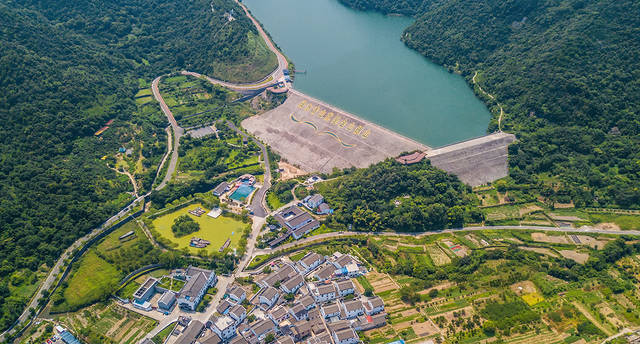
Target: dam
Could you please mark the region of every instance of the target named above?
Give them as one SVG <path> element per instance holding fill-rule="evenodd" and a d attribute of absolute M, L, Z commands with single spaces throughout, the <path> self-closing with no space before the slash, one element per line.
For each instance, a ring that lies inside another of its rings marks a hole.
<path fill-rule="evenodd" d="M 478 186 L 506 176 L 508 172 L 507 157 L 507 146 L 515 140 L 515 135 L 500 132 L 434 149 L 418 142 L 290 88 L 288 98 L 283 104 L 265 113 L 247 118 L 242 122 L 241 126 L 267 144 L 284 159 L 308 172 L 317 172 L 330 173 L 335 168 L 341 169 L 351 167 L 363 168 L 386 159 L 396 157 L 404 153 L 418 151 L 423 152 L 433 165 L 457 176 L 464 182 L 472 186 Z"/>
<path fill-rule="evenodd" d="M 429 112 L 427 118 L 420 118 L 420 112 L 378 111 L 374 118 L 358 116 L 295 89 L 288 82 L 288 62 L 244 5 L 240 4 L 278 59 L 279 67 L 264 80 L 253 84 L 236 85 L 184 70 L 183 74 L 205 79 L 212 83 L 228 87 L 244 94 L 258 92 L 288 93 L 287 99 L 279 106 L 264 113 L 247 118 L 241 123 L 243 127 L 268 145 L 284 159 L 308 172 L 330 172 L 334 169 L 352 167 L 364 168 L 388 158 L 395 158 L 405 153 L 416 152 L 412 156 L 429 159 L 431 164 L 457 176 L 464 182 L 472 186 L 482 185 L 508 175 L 507 146 L 516 140 L 514 135 L 501 132 L 481 136 L 487 123 L 478 126 L 478 120 L 484 121 L 482 114 L 472 111 L 455 114 L 456 105 L 464 104 L 471 91 L 462 78 L 455 76 L 444 83 L 434 83 L 433 88 L 450 89 L 449 95 L 456 95 L 444 102 L 446 108 L 455 110 L 447 113 Z M 384 99 L 384 103 L 366 102 L 374 104 L 374 109 L 384 104 L 398 106 L 401 110 L 406 104 L 401 100 L 385 98 L 394 87 L 376 82 L 375 89 L 367 93 L 367 99 Z M 332 82 L 324 85 L 325 89 L 337 90 L 346 98 L 363 99 L 353 95 L 361 91 L 357 87 L 340 85 L 339 79 L 333 77 Z M 407 127 L 424 131 L 419 138 L 402 129 Z M 335 3 L 330 0 L 316 0 L 308 3 Z M 476 97 L 471 98 L 483 108 L 487 116 L 488 112 Z M 440 148 L 435 149 L 423 143 L 430 141 Z M 434 133 L 439 133 L 442 140 L 433 140 Z M 358 79 L 356 75 L 343 75 L 351 80 Z M 463 85 L 463 89 L 452 87 L 455 83 Z M 420 100 L 419 94 L 409 98 Z M 369 115 L 369 111 L 357 111 Z M 442 120 L 448 121 L 449 125 L 444 125 Z M 415 118 L 406 118 L 407 113 Z M 373 68 L 373 73 L 381 71 Z"/>

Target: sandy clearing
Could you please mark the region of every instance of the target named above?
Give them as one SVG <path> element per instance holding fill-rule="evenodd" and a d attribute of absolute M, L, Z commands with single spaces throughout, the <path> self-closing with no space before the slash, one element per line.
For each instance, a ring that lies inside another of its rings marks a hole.
<path fill-rule="evenodd" d="M 589 254 L 585 253 L 582 253 L 572 250 L 560 250 L 559 252 L 563 257 L 574 260 L 575 261 L 580 264 L 585 264 L 589 257 Z"/>
<path fill-rule="evenodd" d="M 608 304 L 604 303 L 603 303 L 597 306 L 599 311 L 605 318 L 609 322 L 615 327 L 624 327 L 625 323 L 620 320 L 616 315 L 614 311 L 610 308 Z"/>
<path fill-rule="evenodd" d="M 530 205 L 528 205 L 525 207 L 519 208 L 519 215 L 522 216 L 529 214 L 535 211 L 543 210 L 544 209 L 539 206 L 534 204 Z"/>
<path fill-rule="evenodd" d="M 280 180 L 287 180 L 295 178 L 299 176 L 307 175 L 309 173 L 295 166 L 284 161 L 280 161 L 278 164 L 278 168 L 282 170 L 280 173 Z"/>
<path fill-rule="evenodd" d="M 604 248 L 605 245 L 608 241 L 608 239 L 604 239 L 600 240 L 594 238 L 590 236 L 582 235 L 577 235 L 578 238 L 581 242 L 581 244 L 586 245 L 592 248 L 600 250 Z"/>
<path fill-rule="evenodd" d="M 566 236 L 547 235 L 546 233 L 537 232 L 531 234 L 532 238 L 534 241 L 550 243 L 561 244 L 569 244 L 569 242 L 566 237 Z"/>
<path fill-rule="evenodd" d="M 414 324 L 411 326 L 414 331 L 418 337 L 426 337 L 440 332 L 437 326 L 429 319 L 428 320 L 422 323 L 418 323 Z"/>
<path fill-rule="evenodd" d="M 620 228 L 617 224 L 613 223 L 609 223 L 605 222 L 606 223 L 599 223 L 595 225 L 594 224 L 594 228 L 605 230 L 620 230 Z"/>
<path fill-rule="evenodd" d="M 422 294 L 428 294 L 431 290 L 436 289 L 440 291 L 441 290 L 447 289 L 453 286 L 454 284 L 451 282 L 447 282 L 440 284 L 423 290 L 418 292 L 418 294 L 424 295 Z"/>
<path fill-rule="evenodd" d="M 557 255 L 552 251 L 546 248 L 533 247 L 519 246 L 519 249 L 530 251 L 546 255 L 554 257 L 557 257 Z"/>
<path fill-rule="evenodd" d="M 586 220 L 577 216 L 567 216 L 559 215 L 552 213 L 550 213 L 549 216 L 554 220 L 572 222 L 580 221 L 584 221 Z"/>
<path fill-rule="evenodd" d="M 535 286 L 532 281 L 527 280 L 521 282 L 515 283 L 510 286 L 510 289 L 519 296 L 524 294 L 528 294 L 537 292 L 537 290 Z"/>

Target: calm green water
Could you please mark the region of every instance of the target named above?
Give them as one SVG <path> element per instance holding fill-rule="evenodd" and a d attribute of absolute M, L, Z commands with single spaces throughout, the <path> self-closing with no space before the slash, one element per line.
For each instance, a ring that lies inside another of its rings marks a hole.
<path fill-rule="evenodd" d="M 408 48 L 400 41 L 402 30 L 412 23 L 412 18 L 386 16 L 352 10 L 342 5 L 336 0 L 242 0 L 266 28 L 283 51 L 295 64 L 297 70 L 306 70 L 307 74 L 297 74 L 294 84 L 296 89 L 433 147 L 436 147 L 485 134 L 490 115 L 483 103 L 477 99 L 462 77 L 449 73 Z"/>

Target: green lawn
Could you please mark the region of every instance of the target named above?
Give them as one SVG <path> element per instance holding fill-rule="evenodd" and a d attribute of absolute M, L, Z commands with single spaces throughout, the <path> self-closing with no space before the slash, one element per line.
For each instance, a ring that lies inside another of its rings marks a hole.
<path fill-rule="evenodd" d="M 140 284 L 134 281 L 131 281 L 119 290 L 118 290 L 117 294 L 119 297 L 126 298 L 131 298 L 135 292 L 140 286 Z"/>
<path fill-rule="evenodd" d="M 120 279 L 124 277 L 115 267 L 104 260 L 97 255 L 94 250 L 89 250 L 78 263 L 79 268 L 74 272 L 68 281 L 68 286 L 64 292 L 65 303 L 68 308 L 72 309 L 95 302 L 104 295 L 106 290 L 109 293 L 116 288 Z"/>
<path fill-rule="evenodd" d="M 272 192 L 268 192 L 266 200 L 268 205 L 270 209 L 274 210 L 278 209 L 284 205 L 278 198 L 276 194 Z"/>
<path fill-rule="evenodd" d="M 588 216 L 590 220 L 594 223 L 614 223 L 624 230 L 635 230 L 640 229 L 640 216 L 634 215 L 609 214 L 605 213 L 589 213 Z"/>
<path fill-rule="evenodd" d="M 298 252 L 294 254 L 289 257 L 291 260 L 295 262 L 298 261 L 304 257 L 307 253 L 307 251 L 305 250 Z"/>
<path fill-rule="evenodd" d="M 234 64 L 218 62 L 213 62 L 213 69 L 215 72 L 215 77 L 232 82 L 251 82 L 258 81 L 264 78 L 277 67 L 277 58 L 274 53 L 270 51 L 262 38 L 254 33 L 249 32 L 247 38 L 247 45 L 252 54 Z"/>
<path fill-rule="evenodd" d="M 165 339 L 168 337 L 175 327 L 175 323 L 171 323 L 171 324 L 161 331 L 155 336 L 152 339 L 153 343 L 160 344 L 164 343 Z"/>
<path fill-rule="evenodd" d="M 188 248 L 192 252 L 196 253 L 199 249 L 190 247 L 189 242 L 192 237 L 198 237 L 209 241 L 212 243 L 206 248 L 208 252 L 218 252 L 219 248 L 223 245 L 228 238 L 231 238 L 230 248 L 237 248 L 239 242 L 241 238 L 243 229 L 246 225 L 241 222 L 228 217 L 221 216 L 216 219 L 211 218 L 205 214 L 200 217 L 193 216 L 187 211 L 200 207 L 204 209 L 203 204 L 197 203 L 188 206 L 172 213 L 157 218 L 153 222 L 155 229 L 161 236 L 179 245 L 177 249 Z M 200 230 L 189 235 L 179 238 L 175 237 L 171 229 L 175 219 L 180 216 L 187 214 L 200 225 Z"/>
<path fill-rule="evenodd" d="M 145 89 L 140 89 L 135 96 L 136 97 L 147 96 L 147 95 L 151 96 L 152 94 L 152 92 L 150 88 L 143 88 Z"/>

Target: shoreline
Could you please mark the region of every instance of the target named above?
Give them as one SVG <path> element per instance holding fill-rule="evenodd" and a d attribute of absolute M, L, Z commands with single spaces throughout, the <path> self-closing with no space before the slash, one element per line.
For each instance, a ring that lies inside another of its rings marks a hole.
<path fill-rule="evenodd" d="M 391 129 L 352 113 L 344 110 L 336 106 L 330 104 L 319 99 L 297 90 L 292 87 L 288 90 L 298 96 L 310 99 L 316 103 L 332 110 L 338 113 L 344 114 L 360 121 L 390 135 L 394 136 L 411 144 L 420 147 L 420 150 L 427 151 L 433 150 L 435 148 L 427 145 L 414 139 L 410 138 Z"/>

